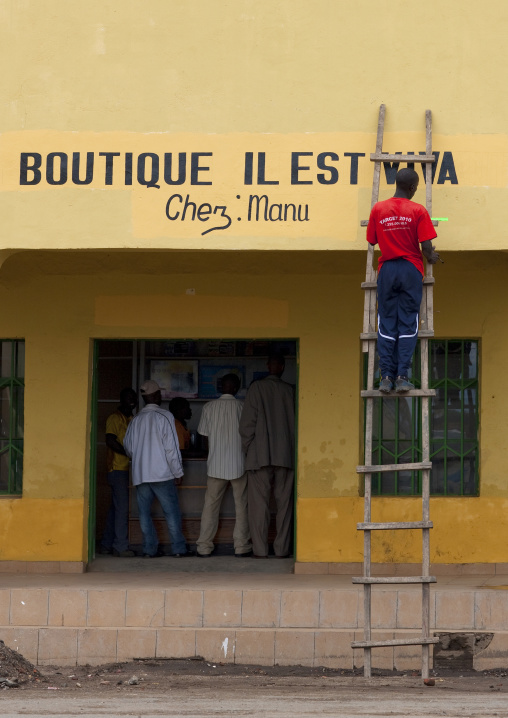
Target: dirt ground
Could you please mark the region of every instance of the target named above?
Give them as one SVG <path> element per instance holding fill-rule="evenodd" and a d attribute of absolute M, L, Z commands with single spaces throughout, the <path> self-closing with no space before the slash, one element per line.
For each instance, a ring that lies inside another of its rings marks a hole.
<path fill-rule="evenodd" d="M 99 666 L 54 666 L 36 667 L 19 654 L 6 647 L 0 640 L 0 689 L 12 693 L 22 691 L 45 693 L 52 691 L 69 694 L 91 694 L 105 697 L 112 694 L 168 693 L 176 689 L 207 684 L 223 691 L 237 691 L 247 680 L 249 686 L 283 688 L 292 691 L 297 686 L 322 684 L 365 687 L 367 683 L 372 690 L 380 689 L 395 693 L 407 693 L 408 688 L 416 688 L 430 692 L 452 691 L 482 693 L 508 693 L 508 682 L 507 671 L 503 669 L 478 673 L 474 671 L 434 671 L 430 674 L 436 683 L 432 686 L 425 686 L 418 672 L 373 671 L 373 679 L 369 682 L 365 680 L 361 669 L 353 671 L 320 667 L 286 666 L 261 667 L 214 663 L 199 658 L 185 659 L 140 659 L 125 663 L 116 663 Z"/>

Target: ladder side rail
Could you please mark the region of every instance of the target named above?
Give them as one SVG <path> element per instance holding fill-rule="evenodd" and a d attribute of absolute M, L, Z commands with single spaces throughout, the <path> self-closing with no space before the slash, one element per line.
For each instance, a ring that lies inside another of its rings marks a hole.
<path fill-rule="evenodd" d="M 364 641 L 372 641 L 371 626 L 372 585 L 367 583 L 364 586 Z M 365 577 L 371 577 L 371 532 L 368 530 L 364 530 L 364 568 L 363 573 Z M 364 505 L 364 516 L 366 522 L 370 521 L 370 514 L 372 479 L 372 474 L 365 474 Z M 372 656 L 371 647 L 364 648 L 364 675 L 367 679 L 371 677 L 372 663 Z M 374 402 L 371 398 L 367 402 Z M 365 518 L 369 515 L 368 520 Z"/>
<path fill-rule="evenodd" d="M 379 197 L 379 193 L 381 169 L 381 161 L 376 161 L 374 165 L 373 181 L 371 197 L 371 209 L 376 203 Z M 385 113 L 385 105 L 381 103 L 379 110 L 376 143 L 376 152 L 380 153 L 382 149 L 384 131 Z M 377 277 L 377 273 L 373 266 L 374 254 L 374 246 L 369 244 L 367 256 L 367 262 L 366 281 L 375 281 Z"/>
<path fill-rule="evenodd" d="M 432 284 L 424 284 L 424 291 L 426 299 L 426 328 L 428 332 L 434 332 L 433 307 L 433 289 L 434 285 Z M 426 275 L 432 277 L 432 266 L 427 262 Z"/>
<path fill-rule="evenodd" d="M 432 216 L 432 167 L 428 166 L 425 171 L 426 183 L 426 208 L 430 216 Z M 426 110 L 425 114 L 426 130 L 426 155 L 431 156 L 432 154 L 432 115 L 431 110 Z"/>
<path fill-rule="evenodd" d="M 377 273 L 373 266 L 374 260 L 374 246 L 369 243 L 368 244 L 367 258 L 366 271 L 366 281 L 376 281 L 377 277 Z"/>
<path fill-rule="evenodd" d="M 426 209 L 432 218 L 432 168 L 429 164 L 426 169 L 425 173 L 426 181 Z M 426 154 L 430 156 L 432 153 L 432 114 L 431 110 L 426 110 L 425 116 L 426 124 Z M 426 270 L 426 277 L 433 277 L 432 267 L 429 263 L 427 263 Z"/>
<path fill-rule="evenodd" d="M 381 104 L 379 110 L 376 143 L 376 154 L 380 154 L 382 150 L 384 130 L 385 114 L 386 108 L 384 104 Z M 380 177 L 381 167 L 381 161 L 375 160 L 373 183 L 371 198 L 371 209 L 378 200 L 379 194 Z"/>
<path fill-rule="evenodd" d="M 366 291 L 364 302 L 363 335 L 373 334 L 376 330 L 376 288 L 366 289 Z M 371 257 L 366 264 L 372 266 L 374 251 L 372 245 L 369 244 L 368 253 Z M 368 340 L 362 340 L 362 352 L 366 354 L 369 350 L 369 344 Z M 374 283 L 376 279 L 376 277 L 374 273 Z"/>
<path fill-rule="evenodd" d="M 366 405 L 365 442 L 365 459 L 372 463 L 373 424 L 374 406 L 374 398 L 368 398 Z M 371 633 L 371 585 L 364 585 L 364 640 L 369 642 L 372 638 Z M 364 522 L 370 523 L 371 519 L 372 474 L 365 474 L 364 485 Z M 364 564 L 363 575 L 371 577 L 371 531 L 364 531 Z M 376 345 L 375 341 L 369 341 L 369 346 L 367 380 L 367 387 L 372 388 L 374 380 L 374 370 Z M 371 677 L 371 649 L 367 647 L 364 651 L 364 676 Z"/>
<path fill-rule="evenodd" d="M 372 463 L 372 441 L 374 402 L 373 398 L 368 398 L 366 408 L 365 443 L 365 455 L 366 463 Z M 376 290 L 366 291 L 365 301 L 364 319 L 368 320 L 367 332 L 375 332 L 376 310 Z M 364 640 L 371 641 L 371 585 L 364 585 Z M 373 390 L 376 343 L 373 341 L 363 342 L 363 350 L 368 352 L 367 389 Z M 372 474 L 366 474 L 364 484 L 364 522 L 371 522 L 371 508 Z M 371 531 L 364 531 L 364 576 L 371 576 Z M 385 111 L 385 105 L 381 104 L 379 110 L 376 143 L 376 152 L 380 153 L 382 149 L 384 131 Z M 377 280 L 377 273 L 374 267 L 374 247 L 369 244 L 367 253 L 366 282 L 372 282 Z M 381 162 L 375 162 L 371 200 L 371 209 L 378 200 L 381 168 Z M 371 647 L 364 648 L 364 673 L 365 677 L 371 677 Z"/>
<path fill-rule="evenodd" d="M 430 397 L 422 397 L 422 461 L 430 462 L 430 450 L 429 421 Z M 428 639 L 430 634 L 430 585 L 426 582 L 422 587 L 422 639 Z M 422 521 L 427 523 L 430 519 L 430 469 L 423 469 L 422 474 Z M 430 529 L 422 528 L 422 576 L 428 577 L 430 573 Z M 428 386 L 428 357 L 429 339 L 423 339 L 420 344 L 421 358 L 421 370 L 422 384 Z M 428 678 L 430 661 L 430 645 L 425 643 L 422 647 L 422 678 Z"/>
<path fill-rule="evenodd" d="M 422 328 L 425 330 L 433 331 L 433 293 L 430 283 L 424 283 L 422 301 L 420 312 L 420 316 L 423 321 Z M 425 171 L 426 199 L 425 205 L 430 217 L 432 213 L 432 168 L 429 164 Z M 432 114 L 430 110 L 426 110 L 425 114 L 426 134 L 426 155 L 432 155 Z M 428 280 L 433 277 L 432 265 L 426 262 L 425 277 Z M 432 223 L 437 225 L 437 221 Z"/>
<path fill-rule="evenodd" d="M 422 461 L 430 462 L 430 397 L 422 397 Z M 422 584 L 422 639 L 428 639 L 430 634 L 430 583 Z M 421 388 L 429 389 L 429 339 L 420 339 L 421 372 Z M 426 522 L 430 521 L 430 470 L 426 469 L 422 473 L 422 521 Z M 425 305 L 425 328 L 430 331 L 434 330 L 433 315 L 433 285 L 427 283 L 424 287 Z M 430 576 L 430 529 L 422 529 L 422 576 Z M 432 218 L 432 165 L 427 165 L 426 170 L 426 209 Z M 426 110 L 425 116 L 426 128 L 426 155 L 432 155 L 432 115 L 431 110 Z M 422 679 L 429 678 L 430 656 L 430 645 L 425 643 L 422 647 Z M 426 277 L 433 277 L 432 265 L 426 262 Z"/>
<path fill-rule="evenodd" d="M 428 313 L 429 309 L 428 296 L 428 285 L 423 284 L 422 298 L 419 313 L 419 327 L 418 327 L 420 337 L 422 331 L 428 331 Z"/>
<path fill-rule="evenodd" d="M 430 583 L 422 583 L 422 639 L 427 640 L 430 636 Z M 430 572 L 429 565 L 429 544 L 429 529 L 422 529 L 422 543 L 423 549 L 422 572 L 422 576 L 428 577 Z M 430 650 L 428 644 L 422 645 L 422 676 L 424 679 L 429 677 L 430 659 Z M 429 476 L 429 471 L 425 471 L 423 474 Z"/>
<path fill-rule="evenodd" d="M 376 291 L 367 291 L 364 300 L 364 333 L 375 331 L 376 299 Z M 366 265 L 366 282 L 375 282 L 377 278 L 377 273 L 374 267 L 374 246 L 369 244 L 368 247 Z M 381 152 L 383 141 L 385 114 L 385 106 L 383 103 L 379 109 L 376 143 L 376 151 Z M 375 162 L 371 199 L 371 209 L 378 200 L 380 182 L 381 162 Z M 362 350 L 365 354 L 369 349 L 365 340 L 362 344 Z"/>

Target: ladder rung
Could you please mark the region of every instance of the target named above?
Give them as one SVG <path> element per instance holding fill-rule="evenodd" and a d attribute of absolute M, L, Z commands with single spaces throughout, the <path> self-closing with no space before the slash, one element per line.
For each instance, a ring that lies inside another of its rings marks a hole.
<path fill-rule="evenodd" d="M 419 397 L 432 397 L 436 395 L 436 391 L 432 389 L 425 390 L 421 389 L 416 389 L 401 393 L 397 393 L 395 390 L 388 393 L 381 392 L 378 390 L 361 390 L 361 397 L 366 398 L 373 398 L 377 397 L 394 398 Z"/>
<path fill-rule="evenodd" d="M 377 339 L 377 332 L 368 332 L 360 334 L 360 340 L 372 340 Z M 430 338 L 434 336 L 434 332 L 431 330 L 427 330 L 421 329 L 423 330 L 419 330 L 418 335 L 419 338 Z"/>
<path fill-rule="evenodd" d="M 357 473 L 372 473 L 396 471 L 424 470 L 428 470 L 432 469 L 432 462 L 410 462 L 410 463 L 375 465 L 361 465 L 356 468 Z"/>
<path fill-rule="evenodd" d="M 427 522 L 422 521 L 418 522 L 394 522 L 372 523 L 357 523 L 357 530 L 387 530 L 410 529 L 428 529 L 433 528 L 433 523 L 430 521 Z"/>
<path fill-rule="evenodd" d="M 364 227 L 368 226 L 368 224 L 369 220 L 361 220 L 360 225 L 360 226 Z M 435 225 L 435 227 L 439 226 L 439 221 L 437 220 L 431 220 L 434 227 Z"/>
<path fill-rule="evenodd" d="M 361 288 L 366 290 L 371 289 L 377 289 L 377 282 L 362 282 L 361 287 Z M 433 277 L 424 277 L 423 280 L 423 284 L 426 285 L 434 284 L 435 282 L 435 278 Z"/>
<path fill-rule="evenodd" d="M 352 577 L 352 584 L 415 584 L 436 583 L 436 578 L 432 576 L 428 576 L 390 577 L 381 576 L 379 577 Z"/>
<path fill-rule="evenodd" d="M 401 638 L 399 639 L 393 639 L 382 641 L 356 641 L 351 644 L 352 648 L 370 648 L 392 646 L 415 645 L 430 645 L 439 643 L 440 639 L 436 637 L 437 638 L 427 638 L 405 639 Z"/>
<path fill-rule="evenodd" d="M 437 159 L 432 155 L 412 155 L 408 154 L 404 155 L 400 154 L 371 153 L 370 158 L 371 161 L 392 161 L 407 162 L 434 163 Z"/>

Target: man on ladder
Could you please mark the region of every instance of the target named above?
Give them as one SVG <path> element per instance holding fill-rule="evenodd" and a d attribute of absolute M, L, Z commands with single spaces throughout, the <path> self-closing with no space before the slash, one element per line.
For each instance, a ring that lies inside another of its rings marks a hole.
<path fill-rule="evenodd" d="M 440 259 L 431 241 L 437 236 L 430 217 L 425 207 L 411 200 L 418 188 L 419 178 L 413 169 L 401 169 L 396 176 L 396 192 L 392 198 L 376 203 L 372 208 L 367 229 L 367 240 L 371 245 L 379 244 L 381 255 L 379 259 L 377 286 L 378 312 L 378 349 L 381 380 L 379 390 L 387 394 L 395 387 L 396 393 L 403 393 L 415 388 L 407 379 L 418 336 L 418 316 L 422 295 L 422 285 L 424 273 L 422 253 L 430 264 L 434 264 Z"/>

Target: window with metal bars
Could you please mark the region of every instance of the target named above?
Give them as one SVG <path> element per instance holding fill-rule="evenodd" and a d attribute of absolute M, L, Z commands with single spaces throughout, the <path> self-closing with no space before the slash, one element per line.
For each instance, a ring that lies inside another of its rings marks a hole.
<path fill-rule="evenodd" d="M 25 344 L 23 340 L 0 340 L 0 495 L 22 495 L 24 414 L 24 380 L 25 358 Z"/>
<path fill-rule="evenodd" d="M 478 427 L 479 406 L 478 387 L 478 341 L 459 339 L 430 341 L 429 372 L 429 387 L 436 390 L 436 396 L 431 400 L 430 421 L 430 457 L 433 464 L 431 475 L 431 494 L 445 496 L 478 496 L 479 454 Z M 421 447 L 421 398 L 400 396 L 396 398 L 374 399 L 372 464 L 391 464 L 417 462 L 422 460 Z M 372 478 L 372 495 L 417 495 L 421 493 L 421 471 L 377 473 Z M 412 380 L 416 387 L 420 387 L 420 367 L 419 346 L 413 356 Z M 367 354 L 364 358 L 364 387 L 367 379 Z M 379 378 L 379 370 L 376 364 L 375 387 Z"/>

